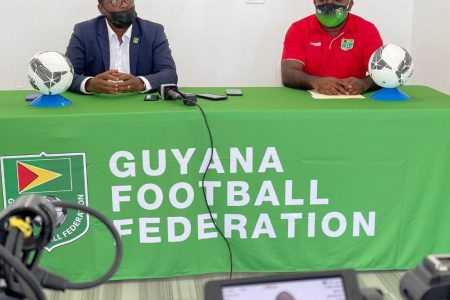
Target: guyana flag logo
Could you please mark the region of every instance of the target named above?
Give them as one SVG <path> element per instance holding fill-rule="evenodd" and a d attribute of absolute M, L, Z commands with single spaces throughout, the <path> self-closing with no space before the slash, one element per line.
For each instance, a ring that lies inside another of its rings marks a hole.
<path fill-rule="evenodd" d="M 52 160 L 40 160 L 16 161 L 17 169 L 18 189 L 20 193 L 37 190 L 44 185 L 44 189 L 52 189 L 61 190 L 61 185 L 65 185 L 70 178 L 70 173 L 64 170 L 60 173 L 52 170 L 58 169 L 59 164 L 62 168 L 70 171 L 70 160 L 66 159 L 64 161 L 60 159 L 56 159 Z M 66 182 L 61 182 L 64 177 Z M 59 185 L 54 183 L 59 181 Z"/>
<path fill-rule="evenodd" d="M 33 193 L 42 195 L 51 201 L 67 201 L 88 206 L 87 183 L 85 153 L 48 154 L 42 153 L 38 155 L 6 156 L 0 157 L 1 172 L 4 207 L 10 206 L 20 195 Z M 82 211 L 59 209 L 57 212 L 57 229 L 54 234 L 52 241 L 47 245 L 46 249 L 50 251 L 55 248 L 69 243 L 79 238 L 86 233 L 89 227 L 89 216 Z"/>

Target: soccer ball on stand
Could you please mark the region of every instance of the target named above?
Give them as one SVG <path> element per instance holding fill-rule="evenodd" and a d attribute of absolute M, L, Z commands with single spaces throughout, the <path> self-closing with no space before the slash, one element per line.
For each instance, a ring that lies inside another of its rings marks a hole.
<path fill-rule="evenodd" d="M 35 54 L 28 63 L 28 75 L 29 81 L 32 87 L 42 93 L 43 95 L 35 99 L 30 105 L 44 107 L 65 106 L 70 104 L 71 102 L 65 98 L 59 95 L 67 90 L 70 86 L 72 82 L 74 73 L 72 65 L 70 61 L 64 54 L 53 51 L 46 51 Z"/>
<path fill-rule="evenodd" d="M 393 44 L 387 44 L 377 49 L 372 55 L 369 61 L 369 67 L 368 65 L 369 74 L 376 84 L 383 88 L 371 97 L 378 100 L 386 100 L 390 101 L 401 100 L 406 100 L 410 98 L 398 89 L 398 87 L 406 83 L 413 73 L 413 61 L 411 55 L 403 48 Z"/>

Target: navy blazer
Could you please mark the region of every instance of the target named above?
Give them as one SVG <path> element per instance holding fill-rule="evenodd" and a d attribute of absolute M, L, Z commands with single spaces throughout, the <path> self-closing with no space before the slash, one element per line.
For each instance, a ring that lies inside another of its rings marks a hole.
<path fill-rule="evenodd" d="M 171 55 L 171 51 L 162 25 L 138 18 L 137 17 L 133 24 L 130 42 L 130 73 L 135 76 L 143 76 L 149 81 L 153 90 L 158 90 L 161 84 L 170 83 L 177 83 L 177 77 L 175 64 Z M 110 69 L 110 61 L 109 40 L 106 22 L 104 15 L 75 25 L 66 53 L 74 68 L 74 78 L 69 90 L 74 91 L 80 91 L 80 86 L 83 80 L 87 77 L 93 77 Z"/>

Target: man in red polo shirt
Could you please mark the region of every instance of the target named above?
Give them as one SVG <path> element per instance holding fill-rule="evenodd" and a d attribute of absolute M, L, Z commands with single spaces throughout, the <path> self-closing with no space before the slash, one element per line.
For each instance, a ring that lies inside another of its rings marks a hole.
<path fill-rule="evenodd" d="M 292 24 L 285 37 L 281 66 L 283 86 L 305 89 L 313 89 L 321 94 L 334 95 L 340 94 L 351 95 L 363 93 L 376 86 L 372 79 L 367 75 L 368 62 L 373 52 L 383 44 L 380 34 L 373 24 L 349 12 L 354 4 L 354 0 L 313 0 L 316 7 L 316 14 L 307 17 Z"/>

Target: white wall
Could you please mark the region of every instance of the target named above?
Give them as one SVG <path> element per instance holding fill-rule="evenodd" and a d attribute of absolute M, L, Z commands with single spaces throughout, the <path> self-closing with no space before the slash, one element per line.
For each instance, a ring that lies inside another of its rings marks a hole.
<path fill-rule="evenodd" d="M 436 0 L 430 1 L 414 0 L 414 5 L 412 50 L 415 66 L 413 83 L 427 85 L 450 94 L 450 20 L 449 16 L 450 8 L 450 0 Z"/>
<path fill-rule="evenodd" d="M 314 11 L 312 0 L 266 0 L 266 4 L 246 4 L 246 0 L 135 0 L 139 16 L 165 25 L 180 77 L 180 86 L 274 86 L 280 84 L 279 65 L 284 35 L 290 24 Z M 55 50 L 64 52 L 75 23 L 97 16 L 96 0 L 13 0 L 4 10 L 2 17 L 4 47 L 0 47 L 0 71 L 2 75 L 0 82 L 0 89 L 31 89 L 26 79 L 26 64 L 33 54 L 42 50 Z M 356 0 L 353 11 L 376 24 L 385 42 L 398 44 L 408 49 L 412 48 L 413 8 L 412 0 Z M 426 1 L 420 0 L 421 6 L 426 6 Z M 449 0 L 439 0 L 445 3 Z"/>

